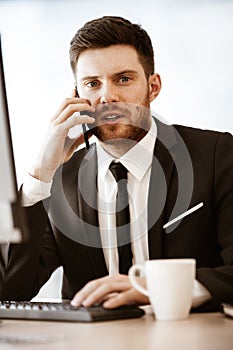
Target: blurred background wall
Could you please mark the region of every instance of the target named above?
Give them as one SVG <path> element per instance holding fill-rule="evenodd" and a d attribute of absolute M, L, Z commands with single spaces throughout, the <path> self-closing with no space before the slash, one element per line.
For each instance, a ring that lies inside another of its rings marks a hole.
<path fill-rule="evenodd" d="M 132 0 L 107 1 L 103 0 L 38 0 L 32 1 L 0 0 L 0 23 L 8 98 L 18 181 L 19 185 L 23 182 L 24 177 L 31 164 L 40 145 L 48 123 L 64 98 L 70 96 L 73 86 L 73 78 L 69 63 L 69 43 L 78 28 L 91 19 L 105 15 L 116 15 L 126 17 L 134 22 L 140 23 L 149 33 L 153 42 L 155 54 L 156 72 L 160 73 L 163 87 L 159 97 L 152 103 L 152 109 L 168 122 L 209 129 L 233 132 L 232 102 L 233 98 L 233 0 L 144 0 L 139 3 Z M 60 297 L 60 291 L 62 270 L 58 269 L 37 297 Z"/>

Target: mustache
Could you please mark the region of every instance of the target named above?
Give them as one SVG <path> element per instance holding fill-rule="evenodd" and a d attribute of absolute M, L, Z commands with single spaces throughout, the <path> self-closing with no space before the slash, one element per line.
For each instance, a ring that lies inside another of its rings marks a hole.
<path fill-rule="evenodd" d="M 80 112 L 81 115 L 87 115 L 96 119 L 100 117 L 104 114 L 114 112 L 114 113 L 118 112 L 120 114 L 127 115 L 131 114 L 130 106 L 122 103 L 119 103 L 115 104 L 109 104 L 97 105 L 95 111 L 87 111 L 85 110 Z"/>
<path fill-rule="evenodd" d="M 100 115 L 104 113 L 110 112 L 115 111 L 113 112 L 117 111 L 122 114 L 128 114 L 130 111 L 129 107 L 126 106 L 126 104 L 118 103 L 120 104 L 110 104 L 98 105 L 96 109 L 96 113 Z"/>

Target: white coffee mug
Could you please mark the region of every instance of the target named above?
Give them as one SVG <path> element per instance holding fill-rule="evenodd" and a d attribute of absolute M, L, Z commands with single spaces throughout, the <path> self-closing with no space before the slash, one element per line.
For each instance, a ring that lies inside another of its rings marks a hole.
<path fill-rule="evenodd" d="M 133 265 L 129 271 L 129 278 L 131 283 L 136 290 L 149 297 L 155 316 L 157 320 L 177 320 L 188 319 L 192 303 L 193 293 L 193 286 L 195 277 L 196 259 L 158 259 L 156 260 L 147 260 L 144 265 Z M 147 290 L 139 284 L 136 277 L 139 276 L 145 276 L 147 288 Z"/>

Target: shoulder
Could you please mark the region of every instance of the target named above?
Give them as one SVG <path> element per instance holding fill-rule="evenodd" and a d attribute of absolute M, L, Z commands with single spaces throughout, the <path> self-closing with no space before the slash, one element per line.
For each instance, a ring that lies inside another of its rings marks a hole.
<path fill-rule="evenodd" d="M 158 134 L 159 138 L 164 139 L 173 139 L 170 143 L 175 144 L 181 139 L 187 146 L 190 145 L 208 146 L 224 142 L 231 144 L 233 141 L 233 136 L 230 132 L 224 131 L 215 131 L 217 130 L 204 129 L 188 126 L 176 124 L 167 124 L 157 119 L 155 119 L 158 130 Z"/>
<path fill-rule="evenodd" d="M 177 131 L 180 136 L 187 146 L 188 148 L 192 148 L 197 147 L 203 150 L 205 149 L 209 150 L 212 149 L 216 150 L 219 148 L 223 148 L 230 147 L 232 150 L 233 144 L 233 135 L 229 132 L 224 132 L 212 130 L 204 129 L 189 127 L 181 125 L 174 125 L 174 127 Z"/>
<path fill-rule="evenodd" d="M 225 132 L 207 129 L 204 129 L 187 126 L 182 125 L 174 124 L 174 128 L 178 131 L 181 136 L 185 138 L 189 138 L 198 137 L 212 139 L 217 139 L 223 135 L 228 135 L 231 137 L 232 137 L 231 133 L 226 131 Z"/>
<path fill-rule="evenodd" d="M 172 125 L 166 124 L 156 118 L 157 130 L 158 130 L 157 137 L 165 147 L 175 154 L 179 153 L 182 150 L 186 149 L 193 160 L 197 159 L 199 162 L 201 159 L 205 162 L 207 158 L 210 163 L 217 156 L 219 160 L 221 156 L 232 158 L 233 152 L 233 137 L 231 133 L 212 130 L 204 129 L 181 125 L 176 124 Z"/>

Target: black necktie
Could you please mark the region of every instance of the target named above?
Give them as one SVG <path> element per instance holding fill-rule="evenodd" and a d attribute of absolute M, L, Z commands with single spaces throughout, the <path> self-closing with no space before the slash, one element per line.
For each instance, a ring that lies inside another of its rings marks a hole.
<path fill-rule="evenodd" d="M 132 264 L 132 256 L 130 234 L 130 221 L 129 208 L 127 186 L 127 169 L 119 162 L 112 162 L 109 168 L 113 175 L 118 185 L 118 190 L 116 200 L 116 221 L 117 237 L 117 241 L 119 261 L 119 273 L 124 274 L 128 274 L 128 271 Z"/>

